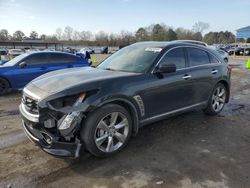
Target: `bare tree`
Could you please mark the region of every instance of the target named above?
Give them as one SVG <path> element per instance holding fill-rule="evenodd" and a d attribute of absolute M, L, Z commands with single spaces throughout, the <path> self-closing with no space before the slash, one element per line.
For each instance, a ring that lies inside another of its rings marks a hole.
<path fill-rule="evenodd" d="M 202 34 L 202 33 L 210 27 L 208 23 L 199 21 L 200 22 L 196 22 L 193 26 L 193 29 L 192 29 L 195 33 L 199 33 L 198 32 Z"/>
<path fill-rule="evenodd" d="M 74 32 L 73 30 L 73 34 L 72 39 L 75 41 L 79 41 L 80 39 L 80 32 L 79 32 L 75 30 Z"/>
<path fill-rule="evenodd" d="M 6 41 L 10 39 L 10 34 L 9 36 L 8 30 L 4 29 L 3 29 L 1 30 L 0 31 L 0 41 Z"/>
<path fill-rule="evenodd" d="M 90 31 L 81 31 L 80 34 L 80 39 L 84 41 L 86 41 L 91 40 L 91 39 L 93 35 Z"/>
<path fill-rule="evenodd" d="M 55 34 L 58 40 L 61 40 L 62 38 L 62 34 L 63 32 L 61 28 L 57 28 L 56 30 L 56 34 Z"/>
<path fill-rule="evenodd" d="M 65 27 L 64 31 L 64 35 L 66 40 L 71 40 L 73 36 L 73 31 L 74 31 L 72 27 L 68 26 L 66 27 Z"/>
<path fill-rule="evenodd" d="M 45 41 L 46 37 L 45 33 L 44 35 L 43 33 L 41 36 L 40 34 L 40 39 L 44 41 Z"/>
<path fill-rule="evenodd" d="M 95 36 L 95 38 L 98 46 L 99 44 L 100 46 L 103 45 L 107 45 L 108 43 L 108 34 L 103 31 L 99 31 Z"/>
<path fill-rule="evenodd" d="M 58 40 L 56 35 L 55 34 L 53 35 L 47 35 L 45 39 L 45 41 L 50 42 L 57 42 Z"/>

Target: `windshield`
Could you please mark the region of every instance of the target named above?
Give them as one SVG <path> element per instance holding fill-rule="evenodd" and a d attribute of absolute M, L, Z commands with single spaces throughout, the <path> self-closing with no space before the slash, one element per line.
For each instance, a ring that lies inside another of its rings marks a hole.
<path fill-rule="evenodd" d="M 145 73 L 150 67 L 160 52 L 161 52 L 162 48 L 148 46 L 144 45 L 140 45 L 136 44 L 137 45 L 132 45 L 122 49 L 117 52 L 102 62 L 97 68 L 108 70 L 139 73 Z"/>
<path fill-rule="evenodd" d="M 22 51 L 17 49 L 15 50 L 10 50 L 10 53 L 21 53 Z"/>
<path fill-rule="evenodd" d="M 12 59 L 3 65 L 4 66 L 14 66 L 15 65 L 21 60 L 29 54 L 23 54 L 21 55 L 20 55 Z"/>

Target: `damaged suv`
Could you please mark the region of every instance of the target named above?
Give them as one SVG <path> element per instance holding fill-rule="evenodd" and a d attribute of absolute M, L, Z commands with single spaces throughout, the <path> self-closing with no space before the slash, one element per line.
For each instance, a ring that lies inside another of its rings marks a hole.
<path fill-rule="evenodd" d="M 205 113 L 212 115 L 218 114 L 229 100 L 230 90 L 230 69 L 220 56 L 209 48 L 194 44 L 178 41 L 172 42 L 142 42 L 134 44 L 122 49 L 109 57 L 96 67 L 74 68 L 56 71 L 45 74 L 35 79 L 24 88 L 20 111 L 22 117 L 24 130 L 28 137 L 48 153 L 56 156 L 73 157 L 78 157 L 81 150 L 85 150 L 96 156 L 106 157 L 116 153 L 125 147 L 132 135 L 136 135 L 141 126 L 194 109 L 203 109 Z"/>

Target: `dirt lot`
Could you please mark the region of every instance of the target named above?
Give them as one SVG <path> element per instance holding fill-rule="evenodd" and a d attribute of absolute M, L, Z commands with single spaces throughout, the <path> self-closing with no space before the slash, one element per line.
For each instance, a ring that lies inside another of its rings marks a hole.
<path fill-rule="evenodd" d="M 99 188 L 157 187 L 177 188 L 181 187 L 190 188 L 220 188 L 224 187 L 237 188 L 246 188 L 250 186 L 250 71 L 244 70 L 240 67 L 233 70 L 232 79 L 231 99 L 230 102 L 219 116 L 211 117 L 205 115 L 200 111 L 191 112 L 183 115 L 149 125 L 141 129 L 137 137 L 133 138 L 123 152 L 111 158 L 103 159 L 96 158 L 86 153 L 76 160 L 68 160 L 55 158 L 45 153 L 27 139 L 22 131 L 20 118 L 17 110 L 20 102 L 21 93 L 14 93 L 0 98 L 0 187 L 74 187 Z"/>

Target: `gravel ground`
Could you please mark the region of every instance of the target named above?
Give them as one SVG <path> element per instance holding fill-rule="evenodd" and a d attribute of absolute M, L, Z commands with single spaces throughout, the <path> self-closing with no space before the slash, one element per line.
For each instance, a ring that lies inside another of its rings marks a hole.
<path fill-rule="evenodd" d="M 226 187 L 235 188 L 246 188 L 250 186 L 250 72 L 239 67 L 233 69 L 232 78 L 231 99 L 220 115 L 214 117 L 206 116 L 200 111 L 191 112 L 149 125 L 140 129 L 139 133 L 136 137 L 131 139 L 128 146 L 120 153 L 111 158 L 103 159 L 99 159 L 90 155 L 85 152 L 78 160 L 60 159 L 51 156 L 45 153 L 27 139 L 22 131 L 20 118 L 17 110 L 20 102 L 21 93 L 13 93 L 6 96 L 0 97 L 0 187 L 52 187 L 115 188 L 144 187 L 193 188 L 222 188 Z"/>

